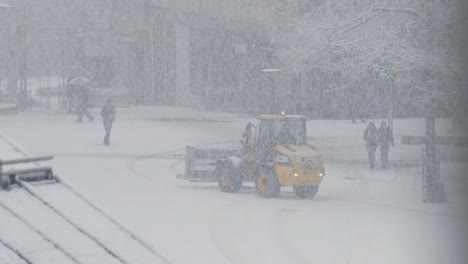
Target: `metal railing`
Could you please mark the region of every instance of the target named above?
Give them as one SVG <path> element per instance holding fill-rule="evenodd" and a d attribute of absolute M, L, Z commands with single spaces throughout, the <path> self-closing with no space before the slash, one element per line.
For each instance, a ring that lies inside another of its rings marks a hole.
<path fill-rule="evenodd" d="M 29 181 L 48 180 L 53 179 L 52 167 L 46 166 L 39 166 L 31 168 L 17 169 L 6 169 L 5 167 L 9 165 L 21 164 L 52 160 L 54 156 L 41 156 L 37 157 L 30 157 L 13 159 L 5 160 L 0 159 L 0 184 L 2 189 L 7 189 L 10 184 L 14 184 L 19 176 L 23 175 L 26 177 L 22 180 Z"/>

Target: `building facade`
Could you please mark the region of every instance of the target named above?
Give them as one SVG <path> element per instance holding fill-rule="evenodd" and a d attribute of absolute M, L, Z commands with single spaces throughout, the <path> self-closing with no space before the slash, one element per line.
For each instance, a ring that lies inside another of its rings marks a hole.
<path fill-rule="evenodd" d="M 127 92 L 126 98 L 129 103 L 169 105 L 203 105 L 212 109 L 249 108 L 252 93 L 260 93 L 269 87 L 262 87 L 262 69 L 272 67 L 274 62 L 272 45 L 278 23 L 276 16 L 276 0 L 144 0 L 138 1 L 116 0 L 5 0 L 7 4 L 15 3 L 15 13 L 5 24 L 14 25 L 9 32 L 11 41 L 16 42 L 7 49 L 11 56 L 1 53 L 4 72 L 10 69 L 10 79 L 19 79 L 22 75 L 31 77 L 44 76 L 58 76 L 68 78 L 83 75 L 90 79 L 95 89 L 118 90 Z"/>
<path fill-rule="evenodd" d="M 258 90 L 259 81 L 262 77 L 261 70 L 272 63 L 272 43 L 277 23 L 275 19 L 275 1 L 270 0 L 254 1 L 241 0 L 237 1 L 220 1 L 208 0 L 188 1 L 179 0 L 175 1 L 141 1 L 137 3 L 130 3 L 126 1 L 101 1 L 102 5 L 92 7 L 93 11 L 104 15 L 98 17 L 108 17 L 107 32 L 111 32 L 112 37 L 109 41 L 115 43 L 119 40 L 125 43 L 125 52 L 113 52 L 111 72 L 124 74 L 116 74 L 129 90 L 132 99 L 136 103 L 182 105 L 203 105 L 213 108 L 220 106 L 227 108 L 244 103 L 249 94 Z M 102 44 L 107 41 L 97 41 Z"/>

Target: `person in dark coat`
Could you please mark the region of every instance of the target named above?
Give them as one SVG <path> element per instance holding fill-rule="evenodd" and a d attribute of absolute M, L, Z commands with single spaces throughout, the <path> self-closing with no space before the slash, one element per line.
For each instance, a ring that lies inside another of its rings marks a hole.
<path fill-rule="evenodd" d="M 108 98 L 105 105 L 103 106 L 101 110 L 101 114 L 103 121 L 105 132 L 104 145 L 108 146 L 110 143 L 110 134 L 114 120 L 115 120 L 116 112 L 115 106 L 113 104 L 111 98 Z"/>
<path fill-rule="evenodd" d="M 374 123 L 370 121 L 367 127 L 364 132 L 364 140 L 366 144 L 366 149 L 368 153 L 368 157 L 369 163 L 371 169 L 374 169 L 375 165 L 375 155 L 378 145 L 378 132 L 376 127 Z"/>
<path fill-rule="evenodd" d="M 94 119 L 94 118 L 89 112 L 87 109 L 89 105 L 89 92 L 87 88 L 83 85 L 79 85 L 77 88 L 76 94 L 77 98 L 77 111 L 78 117 L 77 122 L 82 122 L 83 116 L 84 114 L 87 118 L 91 123 Z"/>
<path fill-rule="evenodd" d="M 390 129 L 387 125 L 385 121 L 382 121 L 381 124 L 380 128 L 378 130 L 378 142 L 381 156 L 382 168 L 386 168 L 388 164 L 388 155 L 390 144 L 394 147 L 394 141 L 392 133 Z"/>

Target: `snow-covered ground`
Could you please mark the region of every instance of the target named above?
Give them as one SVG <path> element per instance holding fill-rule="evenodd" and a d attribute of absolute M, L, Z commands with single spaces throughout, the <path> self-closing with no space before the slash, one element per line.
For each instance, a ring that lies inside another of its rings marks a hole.
<path fill-rule="evenodd" d="M 149 107 L 119 108 L 111 139 L 111 147 L 102 146 L 103 128 L 99 118 L 92 123 L 74 123 L 75 116 L 61 114 L 23 113 L 13 116 L 0 116 L 0 130 L 14 139 L 34 154 L 52 154 L 56 157 L 51 163 L 59 176 L 125 226 L 132 230 L 173 263 L 426 263 L 465 263 L 468 258 L 465 248 L 468 241 L 468 213 L 464 208 L 468 200 L 468 162 L 460 158 L 466 154 L 466 149 L 454 147 L 441 147 L 441 173 L 450 202 L 441 204 L 426 204 L 421 201 L 421 147 L 400 145 L 401 134 L 424 135 L 424 119 L 396 120 L 394 125 L 397 147 L 391 150 L 392 167 L 384 171 L 379 166 L 374 172 L 368 169 L 362 135 L 365 124 L 353 124 L 349 121 L 308 121 L 309 141 L 325 153 L 326 159 L 326 176 L 315 200 L 298 200 L 290 189 L 285 189 L 278 199 L 258 198 L 252 184 L 246 184 L 239 194 L 221 193 L 215 183 L 191 183 L 176 179 L 176 173 L 184 170 L 183 154 L 186 145 L 211 147 L 237 144 L 245 123 L 255 119 L 249 116 L 206 112 L 185 108 Z M 73 201 L 59 200 L 64 195 L 59 192 L 48 192 L 45 187 L 41 193 L 56 202 L 65 210 L 66 203 L 70 205 L 68 214 L 80 214 L 73 211 Z M 438 120 L 438 134 L 445 135 L 453 133 L 446 120 Z M 0 244 L 0 261 L 14 259 L 10 251 Z M 18 237 L 33 243 L 35 238 Z M 96 233 L 107 231 L 97 229 Z"/>

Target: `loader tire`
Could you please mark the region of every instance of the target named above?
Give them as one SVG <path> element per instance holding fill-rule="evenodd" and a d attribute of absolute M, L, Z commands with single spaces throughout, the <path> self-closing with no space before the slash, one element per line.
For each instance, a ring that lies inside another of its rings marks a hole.
<path fill-rule="evenodd" d="M 280 188 L 281 188 L 280 184 L 276 175 L 268 175 L 264 174 L 259 176 L 255 182 L 256 191 L 259 196 L 267 198 L 272 198 L 277 197 L 280 192 Z"/>
<path fill-rule="evenodd" d="M 236 180 L 235 175 L 235 171 L 231 164 L 227 163 L 221 163 L 216 166 L 216 174 L 218 177 L 218 182 L 221 192 L 235 193 L 240 191 L 242 187 L 242 182 L 238 180 Z"/>
<path fill-rule="evenodd" d="M 313 198 L 316 194 L 318 190 L 318 186 L 293 186 L 294 191 L 297 197 L 302 198 Z"/>

